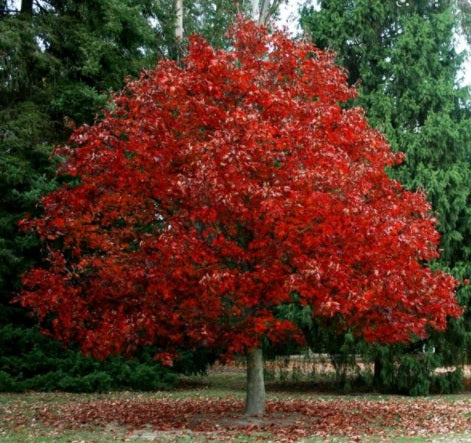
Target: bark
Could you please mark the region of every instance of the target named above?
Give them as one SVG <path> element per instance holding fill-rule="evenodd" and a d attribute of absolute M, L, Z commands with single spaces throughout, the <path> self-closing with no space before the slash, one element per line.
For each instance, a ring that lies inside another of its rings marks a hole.
<path fill-rule="evenodd" d="M 280 6 L 282 0 L 251 0 L 251 10 L 252 20 L 260 24 L 268 25 L 272 17 L 276 13 Z"/>
<path fill-rule="evenodd" d="M 251 12 L 252 20 L 256 22 L 259 22 L 259 9 L 258 0 L 251 0 Z"/>
<path fill-rule="evenodd" d="M 21 5 L 21 13 L 26 15 L 28 16 L 32 16 L 33 10 L 33 0 L 22 0 Z"/>
<path fill-rule="evenodd" d="M 268 24 L 268 21 L 270 17 L 270 5 L 271 1 L 269 0 L 261 0 L 260 3 L 259 19 L 259 23 L 266 25 Z M 276 0 L 273 2 L 276 3 Z"/>
<path fill-rule="evenodd" d="M 263 415 L 265 412 L 265 395 L 264 372 L 263 354 L 261 348 L 250 348 L 247 352 L 247 391 L 245 411 L 245 415 L 254 416 Z"/>
<path fill-rule="evenodd" d="M 181 41 L 183 37 L 183 0 L 176 0 L 176 9 L 175 30 L 175 36 L 177 40 L 177 41 Z"/>
<path fill-rule="evenodd" d="M 382 363 L 380 358 L 375 358 L 374 363 L 374 374 L 373 378 L 374 384 L 375 387 L 380 388 L 382 383 L 381 382 Z"/>

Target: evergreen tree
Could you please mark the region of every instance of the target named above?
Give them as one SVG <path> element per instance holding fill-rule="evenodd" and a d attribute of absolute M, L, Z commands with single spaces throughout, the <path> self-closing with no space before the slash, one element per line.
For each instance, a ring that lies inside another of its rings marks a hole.
<path fill-rule="evenodd" d="M 202 35 L 214 48 L 222 48 L 228 45 L 227 33 L 230 26 L 235 23 L 237 13 L 248 13 L 248 1 L 235 2 L 232 0 L 200 0 L 196 1 L 192 0 L 184 1 L 184 27 L 186 36 L 198 33 Z"/>
<path fill-rule="evenodd" d="M 442 257 L 433 265 L 452 272 L 456 277 L 463 279 L 471 276 L 471 207 L 470 203 L 471 179 L 470 157 L 471 151 L 470 91 L 457 85 L 458 72 L 463 58 L 454 50 L 453 41 L 458 23 L 456 2 L 449 0 L 402 2 L 384 2 L 377 0 L 329 0 L 320 2 L 320 10 L 305 8 L 302 13 L 302 24 L 305 30 L 321 48 L 330 48 L 337 52 L 338 62 L 348 69 L 350 83 L 358 86 L 359 96 L 354 104 L 366 107 L 369 122 L 385 133 L 393 149 L 406 153 L 406 162 L 389 173 L 411 189 L 426 191 L 439 220 L 439 229 L 442 235 Z M 428 343 L 428 347 L 437 351 L 425 364 L 427 368 L 416 369 L 430 378 L 435 365 L 461 363 L 469 351 L 471 325 L 468 312 L 461 320 L 451 321 L 446 335 L 436 335 Z M 377 382 L 384 386 L 388 384 L 384 376 L 389 361 L 408 358 L 405 352 L 422 350 L 424 343 L 418 341 L 414 347 L 375 348 Z M 419 378 L 412 377 L 406 390 L 418 393 L 428 390 L 429 385 L 418 386 Z M 470 290 L 466 286 L 458 292 L 462 304 L 468 307 Z M 384 374 L 381 382 L 380 368 Z"/>
<path fill-rule="evenodd" d="M 18 275 L 24 268 L 33 253 L 34 240 L 18 236 L 16 223 L 25 212 L 33 210 L 40 193 L 48 187 L 49 178 L 46 174 L 50 163 L 48 158 L 50 149 L 48 142 L 53 136 L 53 130 L 50 120 L 46 118 L 41 108 L 41 102 L 48 99 L 44 86 L 40 80 L 47 72 L 47 58 L 37 49 L 33 27 L 29 17 L 24 14 L 13 16 L 3 14 L 0 18 L 0 52 L 1 56 L 0 81 L 0 218 L 0 301 L 6 305 L 1 311 L 2 324 L 13 311 L 7 307 L 11 292 L 19 288 Z"/>
<path fill-rule="evenodd" d="M 55 186 L 54 170 L 50 156 L 53 146 L 66 140 L 74 129 L 84 123 L 93 123 L 110 94 L 121 89 L 127 76 L 137 76 L 140 70 L 154 67 L 157 60 L 165 56 L 177 57 L 178 47 L 174 34 L 174 21 L 175 9 L 172 2 L 160 0 L 24 0 L 20 3 L 6 0 L 0 2 L 0 324 L 29 329 L 30 324 L 23 311 L 9 304 L 13 294 L 19 290 L 21 273 L 39 258 L 39 247 L 35 238 L 18 233 L 17 222 L 27 213 L 36 214 L 38 198 Z M 201 0 L 196 2 L 185 2 L 186 13 L 184 19 L 185 36 L 200 31 L 216 46 L 223 46 L 226 28 L 238 11 L 233 1 L 223 0 L 212 2 Z M 19 358 L 22 351 L 12 346 L 9 350 Z"/>
<path fill-rule="evenodd" d="M 467 0 L 457 0 L 457 5 L 456 12 L 458 17 L 461 34 L 467 39 L 468 44 L 471 44 L 471 3 Z"/>
<path fill-rule="evenodd" d="M 35 204 L 41 194 L 54 186 L 49 155 L 53 145 L 64 141 L 77 125 L 92 121 L 111 90 L 120 88 L 126 75 L 137 75 L 140 68 L 155 65 L 154 33 L 147 21 L 145 10 L 130 1 L 52 1 L 39 3 L 38 9 L 32 9 L 33 2 L 24 0 L 16 14 L 11 3 L 5 3 L 4 10 L 10 12 L 0 15 L 0 163 L 2 173 L 0 179 L 1 204 L 0 209 L 0 291 L 2 303 L 6 303 L 19 285 L 18 275 L 36 255 L 34 239 L 17 235 L 17 221 L 27 212 L 35 212 Z M 11 311 L 5 307 L 3 314 Z"/>

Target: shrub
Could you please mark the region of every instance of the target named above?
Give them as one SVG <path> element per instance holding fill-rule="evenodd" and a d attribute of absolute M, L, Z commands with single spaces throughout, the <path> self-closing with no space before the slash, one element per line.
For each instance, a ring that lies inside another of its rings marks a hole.
<path fill-rule="evenodd" d="M 458 368 L 453 371 L 449 371 L 442 373 L 434 375 L 432 382 L 432 386 L 433 392 L 444 394 L 451 394 L 456 393 L 464 389 L 463 377 L 463 373 L 462 369 Z"/>
<path fill-rule="evenodd" d="M 25 389 L 24 388 L 21 382 L 18 381 L 18 380 L 8 373 L 2 370 L 1 372 L 0 370 L 0 391 L 3 392 L 21 392 Z"/>
<path fill-rule="evenodd" d="M 40 334 L 37 327 L 27 328 L 8 324 L 0 327 L 0 392 L 22 392 L 28 390 L 42 391 L 101 392 L 112 390 L 127 389 L 152 390 L 159 389 L 170 389 L 176 386 L 177 380 L 177 371 L 164 367 L 152 360 L 153 350 L 148 348 L 135 360 L 127 360 L 121 357 L 111 357 L 101 362 L 90 357 L 85 357 L 76 349 L 64 349 L 61 344 Z M 187 354 L 183 368 L 203 368 L 205 364 L 201 356 L 192 367 L 191 354 Z"/>
<path fill-rule="evenodd" d="M 165 369 L 158 365 L 151 366 L 144 364 L 139 364 L 134 369 L 129 380 L 129 384 L 132 389 L 146 391 L 168 389 L 168 385 L 174 385 L 176 381 L 175 378 L 175 374 L 170 371 Z"/>

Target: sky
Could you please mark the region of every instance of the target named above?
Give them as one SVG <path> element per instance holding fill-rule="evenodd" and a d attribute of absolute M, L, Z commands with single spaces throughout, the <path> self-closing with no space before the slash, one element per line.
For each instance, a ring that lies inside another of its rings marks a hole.
<path fill-rule="evenodd" d="M 280 18 L 277 24 L 282 28 L 286 27 L 292 35 L 296 35 L 296 33 L 300 31 L 299 24 L 299 6 L 308 4 L 312 5 L 316 5 L 316 0 L 288 0 L 280 6 Z M 461 86 L 471 86 L 471 57 L 468 55 L 463 65 L 460 82 Z M 467 44 L 463 36 L 455 35 L 455 47 L 458 52 L 466 51 L 467 52 L 471 52 L 471 48 Z M 397 0 L 397 4 L 406 4 L 406 0 Z"/>

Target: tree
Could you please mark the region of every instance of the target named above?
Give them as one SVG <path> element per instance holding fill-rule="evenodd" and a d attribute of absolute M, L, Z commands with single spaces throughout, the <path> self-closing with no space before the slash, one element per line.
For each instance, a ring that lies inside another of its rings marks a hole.
<path fill-rule="evenodd" d="M 54 185 L 53 167 L 49 157 L 54 145 L 65 142 L 75 127 L 85 123 L 92 123 L 112 91 L 121 89 L 127 76 L 137 76 L 140 70 L 154 67 L 157 59 L 166 56 L 177 57 L 173 10 L 167 2 L 126 0 L 86 1 L 62 0 L 36 1 L 26 0 L 20 3 L 10 1 L 0 2 L 0 162 L 2 169 L 0 180 L 1 201 L 0 210 L 0 296 L 2 304 L 7 304 L 13 292 L 19 289 L 19 275 L 30 262 L 37 259 L 36 244 L 17 235 L 17 221 L 27 212 L 33 212 L 39 195 L 51 190 Z M 238 11 L 233 1 L 211 2 L 202 0 L 188 5 L 184 28 L 190 33 L 199 32 L 211 38 L 213 44 L 223 47 L 225 29 Z"/>
<path fill-rule="evenodd" d="M 277 12 L 283 0 L 251 0 L 251 16 L 254 21 L 261 24 L 268 25 L 271 19 Z"/>
<path fill-rule="evenodd" d="M 3 170 L 0 179 L 1 200 L 0 217 L 0 290 L 2 303 L 6 303 L 18 286 L 19 274 L 29 262 L 37 257 L 33 243 L 17 236 L 17 221 L 28 212 L 33 212 L 39 195 L 52 189 L 53 168 L 49 157 L 54 144 L 64 142 L 76 125 L 93 122 L 95 115 L 104 105 L 110 89 L 122 89 L 125 75 L 137 75 L 140 68 L 154 66 L 156 57 L 152 55 L 153 32 L 146 21 L 145 12 L 137 9 L 129 2 L 90 2 L 59 1 L 41 2 L 41 9 L 32 9 L 33 1 L 22 1 L 20 11 L 0 17 L 0 50 L 1 56 L 0 77 L 0 161 Z"/>
<path fill-rule="evenodd" d="M 52 335 L 66 342 L 80 342 L 83 352 L 102 358 L 115 353 L 132 354 L 139 346 L 153 344 L 162 349 L 156 357 L 170 364 L 177 349 L 201 345 L 226 349 L 226 353 L 260 354 L 261 339 L 280 341 L 300 334 L 292 322 L 276 319 L 274 309 L 295 300 L 312 307 L 315 317 L 335 319 L 338 329 L 350 328 L 368 340 L 390 343 L 425 336 L 429 327 L 444 329 L 448 317 L 461 314 L 454 297 L 455 280 L 445 273 L 424 267 L 422 263 L 437 257 L 438 234 L 424 194 L 406 191 L 386 174 L 385 168 L 400 162 L 401 156 L 393 153 L 380 133 L 369 127 L 361 109 L 339 106 L 356 95 L 347 84 L 344 72 L 333 64 L 333 55 L 318 50 L 309 42 L 294 42 L 278 31 L 270 36 L 265 28 L 241 20 L 233 32 L 233 50 L 216 52 L 200 37 L 193 37 L 183 68 L 170 61 L 162 61 L 154 71 L 146 71 L 109 104 L 102 121 L 77 130 L 69 145 L 56 151 L 64 159 L 58 172 L 74 178 L 73 184 L 61 187 L 42 200 L 44 216 L 23 220 L 22 227 L 37 232 L 46 252 L 44 266 L 31 269 L 25 277 L 20 303 L 33 309 Z M 246 413 L 256 414 L 264 412 L 263 371 L 249 378 Z"/>
<path fill-rule="evenodd" d="M 153 68 L 159 58 L 168 56 L 177 58 L 186 42 L 175 42 L 175 12 L 171 2 L 159 0 L 107 0 L 103 1 L 89 0 L 26 0 L 22 3 L 9 0 L 0 2 L 0 170 L 0 324 L 0 335 L 11 324 L 18 328 L 17 335 L 30 334 L 23 329 L 32 327 L 30 318 L 25 318 L 24 310 L 10 304 L 12 296 L 20 289 L 20 274 L 39 260 L 39 246 L 36 237 L 19 235 L 17 223 L 26 213 L 36 214 L 39 209 L 36 205 L 37 199 L 57 186 L 54 174 L 54 164 L 50 156 L 53 146 L 64 143 L 75 127 L 100 119 L 100 112 L 112 91 L 122 89 L 126 77 L 136 77 L 141 69 Z M 203 33 L 217 47 L 226 45 L 225 30 L 237 13 L 236 3 L 228 0 L 217 1 L 199 0 L 185 3 L 184 29 L 187 35 L 196 32 Z M 13 340 L 10 348 L 19 360 L 29 360 Z M 45 340 L 38 340 L 42 347 Z"/>
<path fill-rule="evenodd" d="M 467 40 L 469 45 L 471 42 L 471 4 L 466 0 L 457 0 L 456 11 L 458 17 L 460 28 L 461 33 Z"/>
<path fill-rule="evenodd" d="M 93 122 L 97 113 L 106 104 L 108 93 L 123 88 L 125 76 L 136 76 L 143 67 L 155 66 L 157 56 L 155 32 L 148 21 L 148 2 L 122 1 L 50 1 L 0 2 L 0 277 L 0 334 L 5 337 L 15 337 L 7 332 L 12 326 L 17 329 L 17 335 L 33 336 L 34 332 L 24 330 L 32 326 L 31 320 L 24 315 L 24 310 L 10 304 L 11 298 L 20 288 L 20 275 L 27 268 L 40 260 L 39 245 L 36 237 L 19 235 L 17 222 L 28 213 L 35 214 L 38 210 L 36 204 L 40 196 L 52 190 L 56 185 L 53 162 L 50 157 L 54 144 L 65 142 L 75 126 Z M 15 358 L 23 362 L 30 361 L 13 339 L 9 348 L 3 347 L 0 351 L 4 356 L 16 352 Z M 44 346 L 45 340 L 37 340 L 44 353 L 53 346 Z M 11 374 L 16 377 L 18 369 Z"/>
<path fill-rule="evenodd" d="M 441 234 L 442 256 L 431 265 L 441 268 L 461 279 L 469 277 L 471 272 L 470 261 L 471 219 L 470 206 L 471 172 L 469 163 L 471 140 L 469 104 L 470 98 L 469 91 L 457 83 L 462 58 L 453 47 L 454 34 L 459 23 L 456 16 L 457 6 L 463 6 L 461 1 L 428 1 L 402 2 L 322 1 L 320 10 L 305 9 L 302 15 L 303 25 L 318 46 L 336 51 L 338 61 L 349 70 L 349 84 L 358 84 L 359 95 L 354 103 L 365 108 L 370 124 L 384 132 L 394 151 L 405 152 L 406 158 L 402 165 L 391 169 L 390 174 L 411 190 L 424 189 L 433 208 L 438 214 L 438 229 Z M 461 319 L 451 322 L 447 335 L 435 334 L 429 346 L 437 348 L 434 365 L 462 363 L 469 349 L 471 325 L 467 314 Z M 458 293 L 461 304 L 467 306 L 469 302 L 469 287 L 463 287 Z M 403 354 L 423 347 L 423 341 L 410 348 L 401 348 Z M 380 350 L 380 354 L 392 355 L 390 351 Z M 397 361 L 399 353 L 395 350 L 392 354 Z"/>
<path fill-rule="evenodd" d="M 177 40 L 181 40 L 183 36 L 183 0 L 176 0 L 176 15 L 175 32 L 175 36 Z"/>

